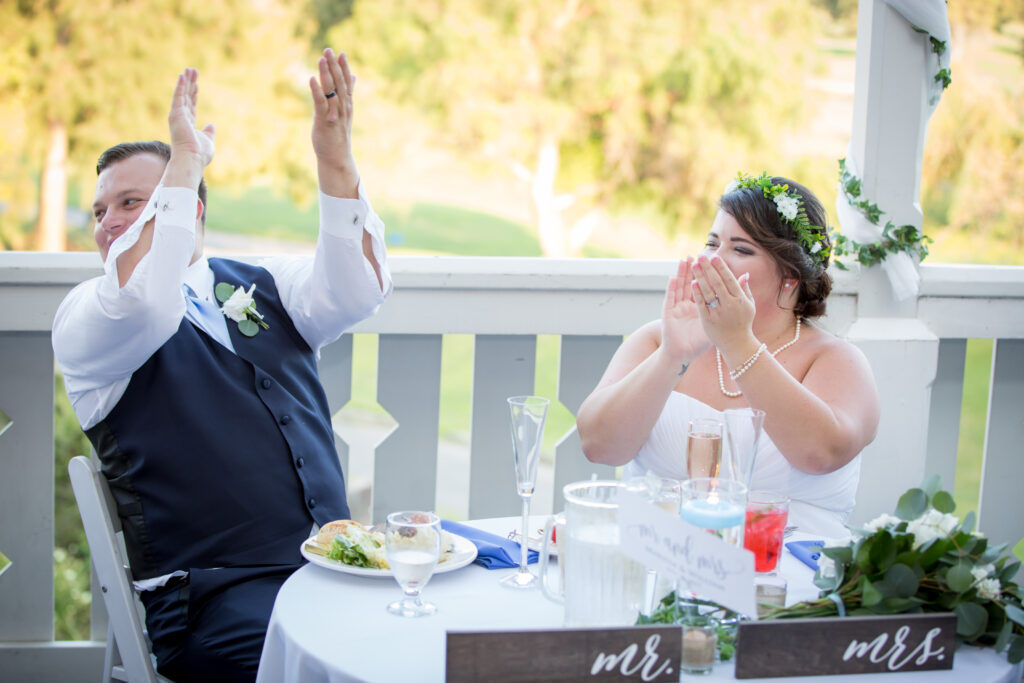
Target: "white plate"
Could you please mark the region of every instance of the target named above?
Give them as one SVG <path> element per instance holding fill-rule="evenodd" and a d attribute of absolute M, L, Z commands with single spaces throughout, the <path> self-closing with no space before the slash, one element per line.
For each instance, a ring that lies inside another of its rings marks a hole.
<path fill-rule="evenodd" d="M 313 564 L 332 570 L 359 576 L 380 578 L 381 577 L 393 577 L 391 570 L 359 567 L 350 565 L 307 551 L 305 545 L 317 538 L 314 536 L 301 544 L 300 551 L 303 557 Z M 435 574 L 450 572 L 466 566 L 474 561 L 477 556 L 477 548 L 470 540 L 452 533 L 454 551 L 444 562 L 440 562 L 434 570 Z"/>

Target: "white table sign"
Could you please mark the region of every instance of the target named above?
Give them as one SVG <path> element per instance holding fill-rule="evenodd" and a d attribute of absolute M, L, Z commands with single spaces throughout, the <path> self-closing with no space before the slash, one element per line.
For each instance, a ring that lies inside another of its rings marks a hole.
<path fill-rule="evenodd" d="M 755 619 L 757 614 L 754 583 L 754 555 L 751 551 L 735 547 L 653 504 L 640 495 L 624 491 L 619 498 L 619 512 L 620 536 L 623 551 L 660 574 L 682 581 L 684 586 L 701 598 L 713 601 L 730 609 Z"/>

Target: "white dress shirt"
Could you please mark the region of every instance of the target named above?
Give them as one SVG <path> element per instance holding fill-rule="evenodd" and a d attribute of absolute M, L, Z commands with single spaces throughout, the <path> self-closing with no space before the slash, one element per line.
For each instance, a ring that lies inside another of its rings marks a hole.
<path fill-rule="evenodd" d="M 53 349 L 63 373 L 69 399 L 83 429 L 88 429 L 106 417 L 124 393 L 134 372 L 176 332 L 187 309 L 181 284 L 187 284 L 202 298 L 214 303 L 214 277 L 204 257 L 189 265 L 195 246 L 195 209 L 198 195 L 194 190 L 159 186 L 137 221 L 112 244 L 104 265 L 104 274 L 77 285 L 58 307 L 53 326 Z M 341 199 L 319 193 L 320 229 L 314 257 L 273 257 L 259 263 L 272 274 L 281 300 L 298 332 L 316 353 L 357 322 L 373 314 L 393 289 L 384 243 L 384 224 L 370 206 L 360 183 L 358 199 Z M 146 222 L 155 215 L 153 243 L 123 288 L 119 286 L 116 259 L 136 242 Z M 363 229 L 369 232 L 383 287 L 362 250 Z M 221 335 L 190 315 L 189 319 L 215 338 L 226 338 L 227 318 L 220 317 Z"/>

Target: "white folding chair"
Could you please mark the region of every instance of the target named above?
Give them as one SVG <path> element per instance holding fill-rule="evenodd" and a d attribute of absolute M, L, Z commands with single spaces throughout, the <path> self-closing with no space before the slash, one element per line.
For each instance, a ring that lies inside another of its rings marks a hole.
<path fill-rule="evenodd" d="M 69 475 L 78 506 L 109 619 L 108 635 L 103 674 L 104 683 L 114 680 L 151 683 L 171 683 L 155 671 L 132 583 L 131 571 L 117 535 L 121 527 L 115 504 L 105 479 L 88 457 L 78 455 L 69 462 Z"/>

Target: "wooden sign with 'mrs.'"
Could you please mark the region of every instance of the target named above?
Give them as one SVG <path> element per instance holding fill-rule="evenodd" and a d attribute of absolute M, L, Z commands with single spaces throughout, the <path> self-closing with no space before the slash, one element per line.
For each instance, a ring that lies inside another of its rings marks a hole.
<path fill-rule="evenodd" d="M 681 628 L 677 626 L 646 626 L 641 627 L 469 632 L 448 631 L 446 647 L 446 682 L 451 683 L 486 681 L 492 682 L 580 681 L 632 681 L 655 682 L 680 680 Z"/>
<path fill-rule="evenodd" d="M 745 678 L 941 670 L 952 669 L 955 645 L 956 615 L 950 614 L 897 615 L 881 617 L 854 617 L 819 619 L 797 619 L 740 623 L 737 638 L 735 678 Z"/>

